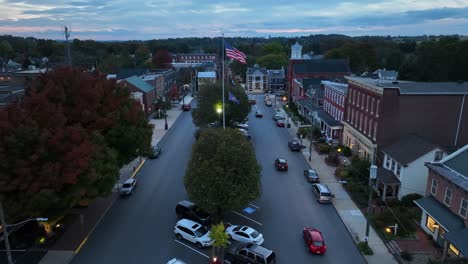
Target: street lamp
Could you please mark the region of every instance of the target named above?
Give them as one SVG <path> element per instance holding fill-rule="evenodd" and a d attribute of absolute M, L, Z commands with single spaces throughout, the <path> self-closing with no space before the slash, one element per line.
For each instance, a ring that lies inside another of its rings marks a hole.
<path fill-rule="evenodd" d="M 12 258 L 10 245 L 8 237 L 8 233 L 7 228 L 16 226 L 21 225 L 30 221 L 36 221 L 41 222 L 46 221 L 49 219 L 47 218 L 33 218 L 27 219 L 18 223 L 10 225 L 6 224 L 5 217 L 2 205 L 0 201 L 0 220 L 2 224 L 3 233 L 4 233 L 5 246 L 7 254 L 8 264 L 13 264 L 14 263 Z"/>
<path fill-rule="evenodd" d="M 217 105 L 216 110 L 216 111 L 218 114 L 219 118 L 219 122 L 221 123 L 221 119 L 222 107 L 221 105 Z"/>
<path fill-rule="evenodd" d="M 394 225 L 392 225 L 385 228 L 385 230 L 387 233 L 391 233 L 393 227 L 394 233 L 395 238 L 397 234 L 398 225 L 397 223 Z"/>
<path fill-rule="evenodd" d="M 368 245 L 368 241 L 370 224 L 369 220 L 370 216 L 370 211 L 371 203 L 373 192 L 372 180 L 375 180 L 377 176 L 377 166 L 375 165 L 371 165 L 370 169 L 369 182 L 369 195 L 367 212 L 366 219 L 366 226 L 365 241 L 366 245 Z"/>
<path fill-rule="evenodd" d="M 162 97 L 162 98 L 164 110 L 165 126 L 165 130 L 168 130 L 167 115 L 166 109 L 165 96 Z"/>

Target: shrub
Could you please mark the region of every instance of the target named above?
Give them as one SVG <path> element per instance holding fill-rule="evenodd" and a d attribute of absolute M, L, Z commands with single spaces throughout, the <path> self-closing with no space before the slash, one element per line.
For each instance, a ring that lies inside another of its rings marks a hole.
<path fill-rule="evenodd" d="M 400 255 L 402 259 L 409 261 L 412 261 L 413 257 L 408 251 L 402 251 Z"/>
<path fill-rule="evenodd" d="M 325 144 L 319 144 L 318 147 L 319 153 L 322 154 L 328 154 L 330 152 L 331 148 L 329 145 Z"/>
<path fill-rule="evenodd" d="M 311 128 L 307 127 L 300 127 L 297 132 L 296 134 L 299 139 L 301 136 L 301 134 L 303 138 L 309 138 L 310 136 L 310 134 Z"/>
<path fill-rule="evenodd" d="M 372 255 L 374 254 L 372 249 L 364 242 L 359 242 L 358 247 L 361 252 L 365 255 Z"/>
<path fill-rule="evenodd" d="M 422 195 L 416 193 L 412 193 L 405 196 L 401 199 L 401 205 L 407 207 L 415 207 L 414 200 L 416 200 L 422 198 Z"/>
<path fill-rule="evenodd" d="M 343 148 L 343 152 L 342 152 L 345 157 L 347 157 L 351 156 L 352 153 L 350 148 L 347 146 L 346 146 Z"/>

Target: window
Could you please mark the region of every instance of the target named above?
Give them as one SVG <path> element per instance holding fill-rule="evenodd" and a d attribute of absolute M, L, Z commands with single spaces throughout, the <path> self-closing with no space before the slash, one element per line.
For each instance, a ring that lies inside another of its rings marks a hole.
<path fill-rule="evenodd" d="M 373 122 L 371 118 L 369 121 L 369 127 L 368 136 L 370 137 L 372 133 L 373 126 L 372 125 Z"/>
<path fill-rule="evenodd" d="M 468 217 L 467 216 L 468 208 L 468 201 L 463 198 L 462 199 L 460 205 L 459 215 L 463 217 L 464 218 Z"/>
<path fill-rule="evenodd" d="M 393 172 L 395 169 L 396 161 L 392 159 L 391 164 L 391 168 L 389 169 Z"/>
<path fill-rule="evenodd" d="M 432 217 L 428 215 L 427 218 L 426 223 L 426 227 L 431 231 L 434 233 L 435 232 L 435 228 L 439 226 L 438 225 Z"/>
<path fill-rule="evenodd" d="M 399 165 L 398 163 L 396 168 L 397 170 L 396 169 L 396 174 L 399 178 L 400 177 L 401 167 L 400 163 Z"/>
<path fill-rule="evenodd" d="M 378 118 L 379 114 L 379 110 L 380 100 L 377 100 L 376 107 L 376 115 Z"/>
<path fill-rule="evenodd" d="M 373 114 L 374 102 L 375 99 L 373 98 L 371 98 L 371 103 L 370 110 L 371 114 Z"/>
<path fill-rule="evenodd" d="M 365 99 L 366 94 L 365 96 L 364 92 L 361 96 L 361 109 L 364 109 Z"/>
<path fill-rule="evenodd" d="M 435 154 L 434 161 L 439 161 L 441 160 L 443 156 L 443 152 L 441 151 L 436 151 Z"/>
<path fill-rule="evenodd" d="M 357 106 L 359 106 L 360 94 L 357 90 L 355 95 L 357 98 L 356 97 L 357 100 Z"/>
<path fill-rule="evenodd" d="M 366 117 L 364 117 L 364 121 L 363 130 L 364 134 L 365 134 L 367 127 L 368 118 Z"/>
<path fill-rule="evenodd" d="M 452 197 L 452 190 L 447 187 L 446 190 L 444 199 L 444 203 L 448 206 L 450 206 Z"/>
<path fill-rule="evenodd" d="M 349 122 L 350 122 L 351 108 L 352 107 L 348 106 L 347 114 L 346 121 Z"/>
<path fill-rule="evenodd" d="M 367 96 L 366 107 L 366 112 L 368 112 L 369 106 L 370 96 Z"/>
<path fill-rule="evenodd" d="M 362 128 L 363 116 L 360 112 L 359 114 L 359 128 L 361 131 Z"/>
<path fill-rule="evenodd" d="M 354 124 L 354 119 L 355 111 L 356 110 L 352 109 L 351 114 L 351 124 Z"/>
<path fill-rule="evenodd" d="M 374 130 L 373 139 L 376 140 L 376 135 L 378 126 L 378 122 L 376 121 L 374 125 Z"/>

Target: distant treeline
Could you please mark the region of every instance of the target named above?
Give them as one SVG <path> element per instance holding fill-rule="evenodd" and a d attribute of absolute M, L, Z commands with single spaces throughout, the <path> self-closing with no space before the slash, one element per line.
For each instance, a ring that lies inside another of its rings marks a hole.
<path fill-rule="evenodd" d="M 247 54 L 247 65 L 258 64 L 269 69 L 286 67 L 292 45 L 297 41 L 303 46 L 303 53 L 323 54 L 327 58 L 339 58 L 348 59 L 353 73 L 359 74 L 385 68 L 391 70 L 397 70 L 401 79 L 423 81 L 451 81 L 468 80 L 468 41 L 456 36 L 384 37 L 377 36 L 351 37 L 343 35 L 311 35 L 297 38 L 276 37 L 272 38 L 226 38 L 232 45 Z M 110 41 L 106 42 L 74 39 L 71 43 L 72 62 L 74 66 L 90 68 L 94 66 L 104 72 L 113 72 L 122 67 L 152 67 L 151 55 L 160 50 L 167 50 L 172 53 L 185 53 L 200 52 L 221 54 L 221 38 L 177 38 L 171 39 L 140 41 Z M 64 64 L 65 60 L 66 43 L 62 41 L 7 36 L 0 36 L 0 63 L 5 64 L 10 58 L 25 66 L 35 63 L 35 58 L 47 57 L 50 65 Z M 247 66 L 234 62 L 231 67 L 238 74 L 244 75 Z"/>

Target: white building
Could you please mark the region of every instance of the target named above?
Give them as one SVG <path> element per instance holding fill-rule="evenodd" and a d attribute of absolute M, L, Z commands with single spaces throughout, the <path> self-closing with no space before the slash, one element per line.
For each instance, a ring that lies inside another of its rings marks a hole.
<path fill-rule="evenodd" d="M 255 63 L 254 67 L 250 67 L 247 69 L 246 78 L 246 82 L 247 88 L 245 88 L 249 91 L 258 92 L 263 92 L 267 90 L 268 86 L 268 74 L 266 68 L 259 67 L 259 65 Z"/>

